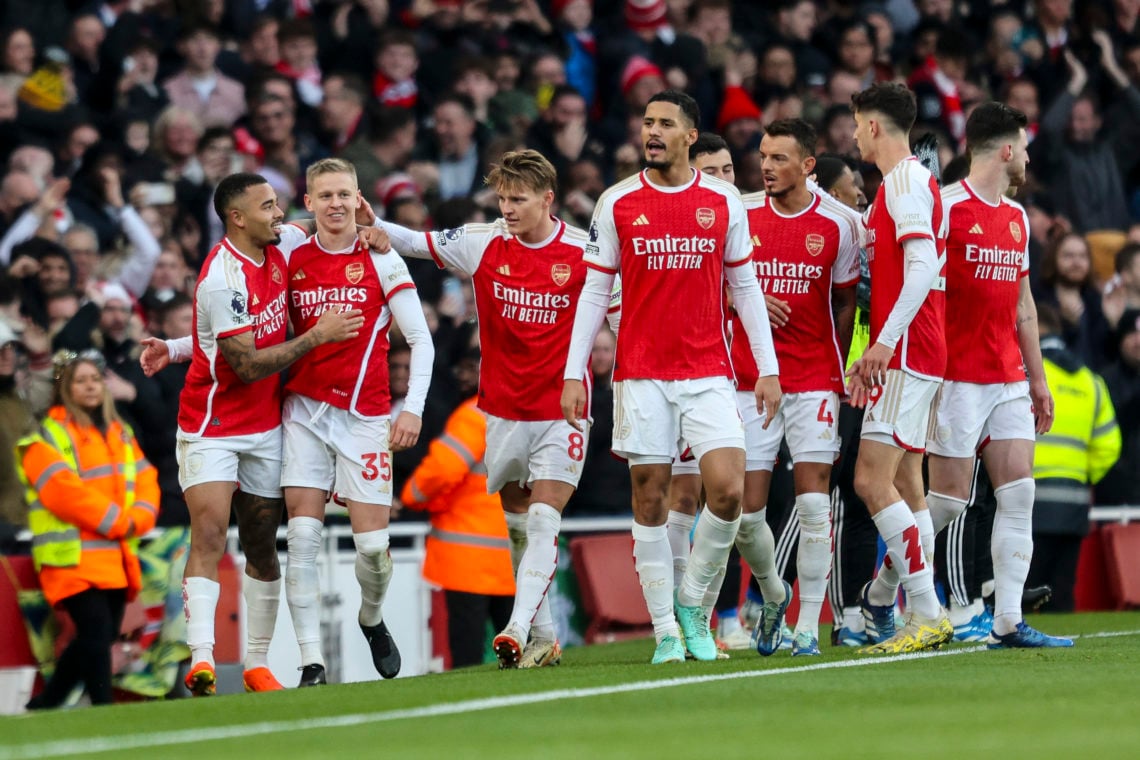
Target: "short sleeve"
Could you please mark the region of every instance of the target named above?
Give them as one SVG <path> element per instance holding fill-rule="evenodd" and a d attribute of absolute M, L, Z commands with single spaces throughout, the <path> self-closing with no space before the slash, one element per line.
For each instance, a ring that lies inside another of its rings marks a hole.
<path fill-rule="evenodd" d="M 280 242 L 276 246 L 281 252 L 287 263 L 291 254 L 294 250 L 302 245 L 310 236 L 296 224 L 288 223 L 281 226 Z"/>
<path fill-rule="evenodd" d="M 839 236 L 837 257 L 832 272 L 832 284 L 841 287 L 856 285 L 860 278 L 859 249 L 857 228 L 860 222 L 849 219 L 841 219 L 836 222 L 838 228 Z"/>
<path fill-rule="evenodd" d="M 471 276 L 475 273 L 491 240 L 504 234 L 506 226 L 497 222 L 492 224 L 470 224 L 457 228 L 445 229 L 427 233 L 428 247 L 433 259 L 440 268 L 451 267 Z"/>
<path fill-rule="evenodd" d="M 604 197 L 597 205 L 588 232 L 588 241 L 585 248 L 583 259 L 587 266 L 611 274 L 617 273 L 620 267 L 620 249 L 613 212 L 613 201 Z"/>
<path fill-rule="evenodd" d="M 934 198 L 928 182 L 923 178 L 929 176 L 924 172 L 914 171 L 921 167 L 908 165 L 899 168 L 900 176 L 886 178 L 881 187 L 885 194 L 888 212 L 895 226 L 895 238 L 901 245 L 906 239 L 923 237 L 934 240 L 935 236 L 932 226 L 934 207 Z"/>
<path fill-rule="evenodd" d="M 252 329 L 254 325 L 253 320 L 249 312 L 248 293 L 243 290 L 228 288 L 219 288 L 199 293 L 199 312 L 209 318 L 208 331 L 218 339 L 230 337 Z"/>
<path fill-rule="evenodd" d="M 738 194 L 727 194 L 725 197 L 728 210 L 728 224 L 724 252 L 724 262 L 726 266 L 739 266 L 747 263 L 752 260 L 753 248 L 748 223 L 747 212 Z"/>
<path fill-rule="evenodd" d="M 394 293 L 407 289 L 414 289 L 415 285 L 407 266 L 402 257 L 390 254 L 386 255 L 371 253 L 371 258 L 378 275 L 382 291 L 389 300 Z"/>

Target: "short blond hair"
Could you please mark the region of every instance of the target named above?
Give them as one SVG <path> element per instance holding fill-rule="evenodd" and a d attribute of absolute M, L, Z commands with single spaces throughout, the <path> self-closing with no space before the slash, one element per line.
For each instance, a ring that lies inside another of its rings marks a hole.
<path fill-rule="evenodd" d="M 306 169 L 306 188 L 310 187 L 317 177 L 327 174 L 347 174 L 351 176 L 354 185 L 358 185 L 357 173 L 354 166 L 351 162 L 338 158 L 325 158 L 315 162 Z"/>
<path fill-rule="evenodd" d="M 557 175 L 553 165 L 540 153 L 531 149 L 505 152 L 498 164 L 494 165 L 485 179 L 485 185 L 494 188 L 503 188 L 522 187 L 540 192 L 548 190 L 554 191 L 557 187 Z"/>

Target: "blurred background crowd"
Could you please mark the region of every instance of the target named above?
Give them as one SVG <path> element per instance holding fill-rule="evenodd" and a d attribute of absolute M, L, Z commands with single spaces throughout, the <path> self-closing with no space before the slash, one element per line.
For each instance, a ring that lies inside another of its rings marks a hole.
<path fill-rule="evenodd" d="M 210 204 L 217 181 L 235 170 L 259 171 L 271 182 L 288 217 L 304 217 L 304 168 L 314 160 L 335 155 L 355 162 L 363 193 L 382 216 L 412 229 L 444 228 L 497 217 L 495 196 L 481 185 L 489 166 L 506 150 L 531 146 L 559 169 L 558 216 L 584 228 L 603 188 L 641 168 L 640 121 L 647 98 L 667 86 L 685 89 L 700 102 L 704 129 L 721 133 L 733 152 L 738 187 L 745 192 L 762 189 L 756 150 L 763 125 L 778 118 L 803 117 L 818 127 L 819 150 L 847 159 L 872 199 L 880 179 L 874 167 L 858 161 L 850 96 L 875 81 L 905 80 L 918 96 L 916 136 L 937 134 L 946 170 L 961 172 L 965 120 L 975 104 L 1000 99 L 1030 117 L 1030 178 L 1017 197 L 1029 210 L 1033 292 L 1060 315 L 1066 345 L 1107 380 L 1124 441 L 1122 458 L 1096 490 L 1099 504 L 1140 504 L 1140 266 L 1140 0 L 246 0 L 4 0 L 0 14 L 0 399 L 5 450 L 24 416 L 40 417 L 50 400 L 52 351 L 97 348 L 106 356 L 109 389 L 161 478 L 161 525 L 186 524 L 174 457 L 175 414 L 185 366 L 146 379 L 138 367 L 139 340 L 149 334 L 175 339 L 191 332 L 193 285 L 201 262 L 223 232 Z M 456 377 L 475 337 L 471 284 L 426 262 L 410 262 L 436 344 L 437 363 L 419 447 L 395 456 L 397 493 L 468 388 Z M 609 454 L 613 336 L 603 332 L 594 353 L 596 423 L 581 487 L 566 514 L 628 514 L 628 472 Z M 22 519 L 23 496 L 7 458 L 0 458 L 0 523 L 9 536 Z M 409 352 L 396 335 L 391 354 L 393 397 L 406 394 Z"/>

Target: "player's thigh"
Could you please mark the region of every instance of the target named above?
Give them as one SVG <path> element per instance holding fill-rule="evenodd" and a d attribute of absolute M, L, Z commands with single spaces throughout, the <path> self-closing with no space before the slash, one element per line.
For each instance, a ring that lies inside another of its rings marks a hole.
<path fill-rule="evenodd" d="M 613 452 L 629 460 L 630 465 L 672 463 L 681 436 L 680 409 L 677 402 L 677 382 L 642 379 L 630 379 L 614 383 L 614 399 Z"/>
<path fill-rule="evenodd" d="M 392 502 L 392 459 L 389 445 L 390 423 L 387 418 L 361 419 L 344 410 L 337 409 L 332 416 L 336 422 L 333 437 L 330 442 L 335 453 L 335 492 L 347 501 L 389 507 Z"/>
<path fill-rule="evenodd" d="M 857 494 L 864 502 L 872 516 L 898 499 L 898 493 L 894 486 L 894 479 L 905 452 L 896 445 L 865 437 L 861 439 L 855 467 L 854 485 Z"/>
<path fill-rule="evenodd" d="M 212 480 L 191 486 L 185 490 L 183 495 L 186 503 L 191 525 L 191 550 L 196 554 L 204 554 L 219 559 L 224 552 L 232 502 L 235 486 L 233 481 Z"/>
<path fill-rule="evenodd" d="M 981 444 L 986 423 L 995 405 L 995 386 L 946 380 L 942 385 L 928 436 L 927 447 L 928 453 L 949 458 L 973 458 Z"/>
<path fill-rule="evenodd" d="M 668 501 L 670 510 L 690 515 L 696 515 L 700 508 L 702 486 L 699 465 L 694 459 L 685 462 L 684 471 L 678 473 L 678 463 L 674 462 L 671 472 Z"/>
<path fill-rule="evenodd" d="M 516 481 L 505 483 L 502 488 L 498 491 L 504 511 L 515 514 L 526 514 L 530 503 L 530 495 L 528 491 Z"/>
<path fill-rule="evenodd" d="M 724 510 L 736 512 L 743 497 L 743 483 L 745 471 L 745 453 L 743 448 L 727 447 L 719 447 L 706 452 L 700 459 L 701 477 L 706 493 L 706 500 L 708 507 L 720 516 L 724 517 Z"/>
<path fill-rule="evenodd" d="M 746 459 L 745 468 L 747 472 L 764 471 L 771 472 L 775 464 L 783 437 L 786 417 L 782 403 L 771 423 L 765 430 L 765 416 L 756 407 L 754 394 L 750 392 L 736 392 L 734 396 L 738 413 L 741 419 L 744 431 Z"/>
<path fill-rule="evenodd" d="M 587 420 L 578 420 L 584 430 L 578 431 L 563 419 L 557 420 L 525 423 L 531 428 L 527 483 L 532 491 L 532 503 L 536 501 L 549 504 L 559 510 L 563 508 L 577 486 L 582 473 L 590 428 Z"/>
<path fill-rule="evenodd" d="M 680 435 L 689 445 L 698 461 L 702 461 L 707 453 L 722 448 L 739 449 L 742 453 L 745 447 L 743 422 L 737 407 L 736 392 L 730 380 L 724 377 L 708 377 L 694 380 L 677 381 L 673 386 L 672 390 L 679 413 Z M 702 475 L 707 492 L 713 487 L 708 480 L 702 463 Z"/>
<path fill-rule="evenodd" d="M 952 457 L 939 455 L 931 451 L 928 456 L 928 471 L 929 491 L 964 500 L 968 499 L 973 480 L 975 457 L 972 455 L 964 457 Z"/>
<path fill-rule="evenodd" d="M 250 447 L 239 455 L 238 470 L 238 483 L 243 492 L 268 499 L 282 499 L 281 480 L 282 476 L 283 438 L 282 428 L 278 426 L 272 430 L 258 435 L 256 440 Z"/>
<path fill-rule="evenodd" d="M 816 481 L 821 473 L 825 479 L 821 490 L 825 492 L 832 465 L 838 457 L 840 445 L 838 429 L 839 400 L 837 393 L 829 391 L 786 394 L 781 411 L 785 419 L 784 430 L 794 466 L 794 476 L 797 484 L 796 492 L 822 492 Z"/>
<path fill-rule="evenodd" d="M 534 428 L 524 421 L 508 420 L 492 415 L 487 415 L 486 448 L 484 456 L 484 463 L 487 469 L 487 485 L 489 493 L 497 493 L 509 484 L 513 484 L 524 492 L 528 487 L 530 476 L 530 458 Z M 525 504 L 521 511 L 525 512 Z"/>
<path fill-rule="evenodd" d="M 920 452 L 924 451 L 933 408 L 942 382 L 916 377 L 900 370 L 888 370 L 885 384 L 873 388 L 865 410 L 861 435 L 862 441 L 875 441 L 888 446 L 894 446 L 902 450 Z"/>
<path fill-rule="evenodd" d="M 904 451 L 894 478 L 894 485 L 900 496 L 913 511 L 920 511 L 926 508 L 925 495 L 925 490 L 922 472 L 923 453 L 910 451 Z"/>
<path fill-rule="evenodd" d="M 1032 468 L 1035 437 L 1035 422 L 1027 382 L 1007 383 L 1000 387 L 1000 396 L 989 417 L 984 431 L 982 452 L 987 471 L 995 488 L 1018 479 L 1032 477 Z"/>

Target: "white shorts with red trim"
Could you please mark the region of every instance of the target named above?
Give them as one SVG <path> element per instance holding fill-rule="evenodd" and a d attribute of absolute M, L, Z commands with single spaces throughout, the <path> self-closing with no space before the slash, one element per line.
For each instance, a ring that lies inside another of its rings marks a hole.
<path fill-rule="evenodd" d="M 686 444 L 697 461 L 707 452 L 719 448 L 744 448 L 744 429 L 735 403 L 735 389 L 727 377 L 707 377 L 693 380 L 664 381 L 648 379 L 630 379 L 614 383 L 614 408 L 613 449 L 616 454 L 630 460 L 631 465 L 654 463 L 671 463 Z"/>
<path fill-rule="evenodd" d="M 780 406 L 772 423 L 764 430 L 765 417 L 756 408 L 755 393 L 740 391 L 737 395 L 738 410 L 744 421 L 746 445 L 746 472 L 773 470 L 782 440 L 786 437 L 793 462 L 833 463 L 839 452 L 839 440 L 837 428 L 838 410 L 838 394 L 830 391 L 791 393 L 783 395 Z"/>
<path fill-rule="evenodd" d="M 179 482 L 183 491 L 204 483 L 227 482 L 236 483 L 244 492 L 263 497 L 276 499 L 281 497 L 282 441 L 282 426 L 277 426 L 263 433 L 221 437 L 207 437 L 187 435 L 179 428 L 176 438 L 176 458 L 179 469 Z"/>
<path fill-rule="evenodd" d="M 585 432 L 579 432 L 563 419 L 548 421 L 518 421 L 487 415 L 486 450 L 484 461 L 487 471 L 487 487 L 489 493 L 496 493 L 509 483 L 516 483 L 526 489 L 539 480 L 561 481 L 577 487 L 581 475 L 589 434 L 589 421 L 579 420 Z"/>
<path fill-rule="evenodd" d="M 924 451 L 941 381 L 921 378 L 901 370 L 892 369 L 887 371 L 886 383 L 873 388 L 865 410 L 861 438 L 882 443 L 913 452 Z"/>
<path fill-rule="evenodd" d="M 342 499 L 368 504 L 390 506 L 392 502 L 392 463 L 389 442 L 389 417 L 361 418 L 346 410 L 296 394 L 289 394 L 283 405 L 283 463 L 281 475 L 281 487 L 312 488 L 335 493 Z"/>
<path fill-rule="evenodd" d="M 930 453 L 946 457 L 973 458 L 990 440 L 1009 440 L 1014 439 L 1035 440 L 1035 422 L 1027 381 L 987 384 L 946 381 L 943 385 L 932 431 L 926 446 Z"/>

